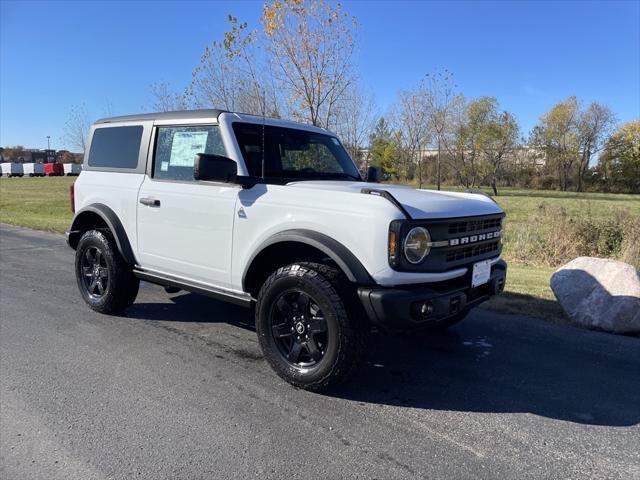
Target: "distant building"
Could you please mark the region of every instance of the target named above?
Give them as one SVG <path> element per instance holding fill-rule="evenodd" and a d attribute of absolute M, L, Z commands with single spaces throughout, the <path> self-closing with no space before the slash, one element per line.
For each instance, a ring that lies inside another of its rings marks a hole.
<path fill-rule="evenodd" d="M 9 147 L 0 148 L 0 161 L 5 162 L 10 161 L 24 163 L 81 163 L 83 158 L 83 154 L 71 152 L 67 150 L 41 149 L 15 148 Z"/>

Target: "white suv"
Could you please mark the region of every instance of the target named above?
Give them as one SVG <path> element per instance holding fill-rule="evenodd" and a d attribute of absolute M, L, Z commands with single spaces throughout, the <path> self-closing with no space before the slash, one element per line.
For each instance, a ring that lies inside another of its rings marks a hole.
<path fill-rule="evenodd" d="M 69 245 L 76 250 L 76 275 L 81 294 L 92 309 L 104 313 L 120 312 L 135 301 L 140 280 L 206 295 L 254 308 L 257 334 L 266 359 L 280 376 L 295 386 L 318 391 L 344 379 L 357 362 L 367 331 L 372 325 L 383 331 L 444 329 L 461 320 L 471 308 L 505 288 L 506 264 L 501 258 L 503 211 L 489 198 L 479 194 L 430 191 L 376 183 L 376 170 L 371 168 L 365 181 L 335 134 L 308 125 L 217 110 L 199 110 L 118 117 L 99 120 L 92 127 L 82 172 L 72 188 L 72 205 L 76 213 L 67 236 Z"/>

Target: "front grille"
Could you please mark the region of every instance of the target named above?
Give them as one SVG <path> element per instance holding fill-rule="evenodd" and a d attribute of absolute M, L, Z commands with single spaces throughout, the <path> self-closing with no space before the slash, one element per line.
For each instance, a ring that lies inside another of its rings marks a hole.
<path fill-rule="evenodd" d="M 389 262 L 392 268 L 399 271 L 424 272 L 443 272 L 459 268 L 468 268 L 474 263 L 499 256 L 502 248 L 502 237 L 504 226 L 503 213 L 487 215 L 436 219 L 417 219 L 403 221 L 399 220 L 392 222 L 390 228 L 398 232 L 398 238 L 404 239 L 411 228 L 421 226 L 428 229 L 432 240 L 435 244 L 422 263 L 415 265 L 408 262 L 402 251 L 402 242 L 397 242 L 394 260 Z"/>
<path fill-rule="evenodd" d="M 486 243 L 481 245 L 458 248 L 447 252 L 446 257 L 446 263 L 468 259 L 472 259 L 479 256 L 494 252 L 498 252 L 499 248 L 499 241 L 493 241 L 495 242 Z"/>
<path fill-rule="evenodd" d="M 448 229 L 448 234 L 470 233 L 483 230 L 492 229 L 499 229 L 501 226 L 502 218 L 498 217 L 499 218 L 494 218 L 475 220 L 454 222 L 449 224 Z"/>

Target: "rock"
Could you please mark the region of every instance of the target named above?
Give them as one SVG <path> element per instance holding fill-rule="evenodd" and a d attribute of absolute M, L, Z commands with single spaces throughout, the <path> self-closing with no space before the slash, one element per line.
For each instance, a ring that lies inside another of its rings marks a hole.
<path fill-rule="evenodd" d="M 579 257 L 561 267 L 552 275 L 550 285 L 558 301 L 570 319 L 577 325 L 617 333 L 640 333 L 640 273 L 632 266 L 623 262 L 590 257 Z"/>

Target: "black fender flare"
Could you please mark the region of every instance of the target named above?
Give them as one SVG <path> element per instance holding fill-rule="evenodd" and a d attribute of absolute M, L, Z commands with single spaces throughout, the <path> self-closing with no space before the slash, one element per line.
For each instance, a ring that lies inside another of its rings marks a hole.
<path fill-rule="evenodd" d="M 105 205 L 100 203 L 94 203 L 83 208 L 75 214 L 70 230 L 67 234 L 67 241 L 70 246 L 75 249 L 83 232 L 82 225 L 84 219 L 87 213 L 97 214 L 103 220 L 113 235 L 119 252 L 127 263 L 136 264 L 136 260 L 127 235 L 125 230 L 120 220 L 117 215 L 112 209 Z"/>
<path fill-rule="evenodd" d="M 370 285 L 375 283 L 369 273 L 355 255 L 346 247 L 334 239 L 321 233 L 312 230 L 302 229 L 291 229 L 273 235 L 264 241 L 255 251 L 250 258 L 245 267 L 242 277 L 242 284 L 244 289 L 246 286 L 246 278 L 255 259 L 267 248 L 278 243 L 291 242 L 301 243 L 315 248 L 331 258 L 345 274 L 350 282 L 362 285 Z"/>

